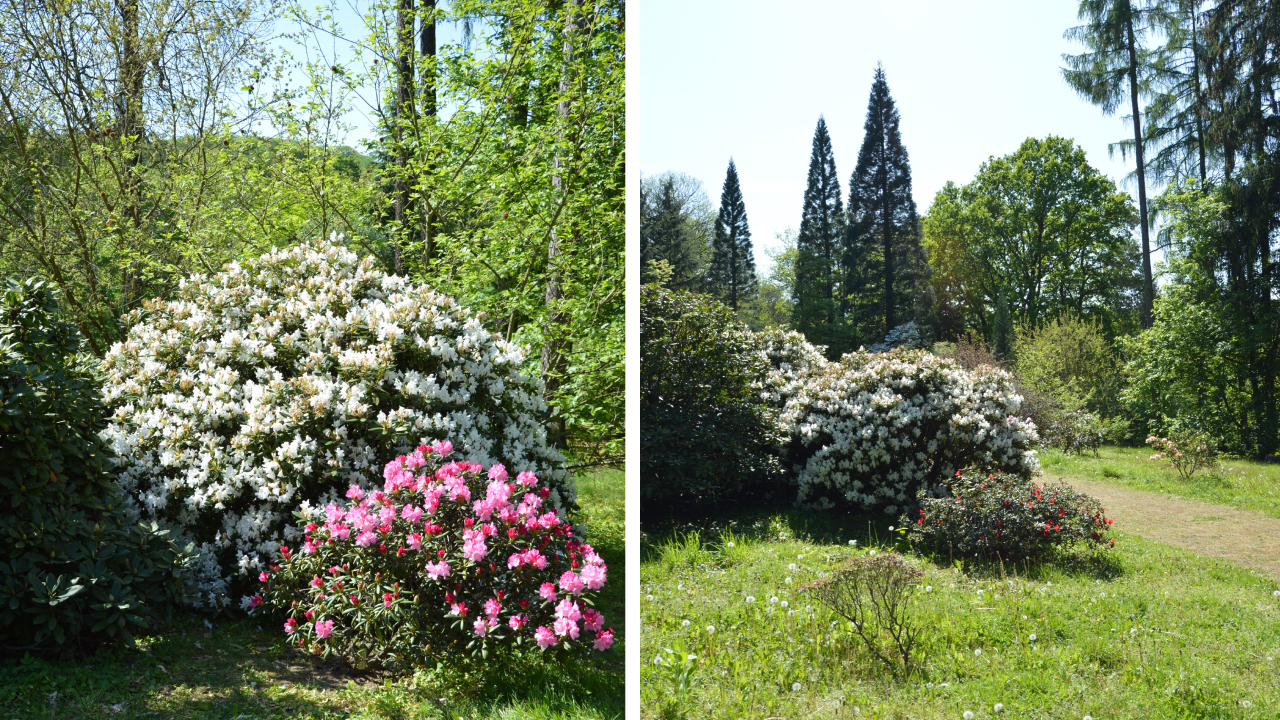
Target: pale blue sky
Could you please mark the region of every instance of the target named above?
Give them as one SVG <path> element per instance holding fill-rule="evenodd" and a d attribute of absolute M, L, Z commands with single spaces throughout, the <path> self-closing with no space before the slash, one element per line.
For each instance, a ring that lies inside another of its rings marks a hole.
<path fill-rule="evenodd" d="M 1026 137 L 1054 134 L 1075 139 L 1093 165 L 1119 183 L 1132 168 L 1132 159 L 1108 158 L 1107 144 L 1133 135 L 1131 124 L 1101 111 L 1078 97 L 1061 78 L 1062 52 L 1079 53 L 1083 48 L 1062 38 L 1064 30 L 1078 24 L 1074 0 L 993 0 L 981 2 L 926 0 L 767 3 L 756 0 L 635 0 L 629 6 L 628 109 L 628 165 L 646 176 L 673 169 L 700 178 L 716 208 L 730 155 L 737 164 L 759 268 L 768 263 L 761 250 L 781 229 L 798 227 L 814 128 L 820 113 L 826 117 L 844 195 L 861 145 L 867 102 L 876 62 L 880 61 L 901 116 L 901 134 L 911 160 L 914 196 L 922 215 L 946 181 L 969 182 L 985 159 L 1013 152 Z M 1120 185 L 1136 199 L 1136 183 Z"/>

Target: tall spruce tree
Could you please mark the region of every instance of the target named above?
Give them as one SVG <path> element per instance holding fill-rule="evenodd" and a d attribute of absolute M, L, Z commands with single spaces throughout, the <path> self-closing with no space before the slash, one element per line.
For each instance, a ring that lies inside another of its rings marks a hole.
<path fill-rule="evenodd" d="M 720 295 L 727 304 L 736 311 L 740 303 L 750 297 L 758 289 L 752 247 L 744 203 L 734 162 L 731 158 L 722 190 L 721 204 L 714 230 L 712 255 L 706 273 L 706 284 L 711 293 Z"/>
<path fill-rule="evenodd" d="M 805 335 L 810 342 L 834 349 L 839 345 L 840 326 L 838 276 L 840 245 L 844 231 L 844 208 L 830 138 L 824 118 L 820 116 L 814 135 L 800 227 L 796 245 L 797 251 L 795 274 L 795 306 L 792 317 L 792 326 Z"/>
<path fill-rule="evenodd" d="M 877 342 L 892 328 L 909 321 L 931 326 L 925 310 L 930 306 L 929 268 L 920 240 L 919 218 L 913 196 L 908 154 L 901 140 L 899 128 L 900 117 L 889 91 L 883 68 L 878 64 L 875 72 L 864 129 L 865 135 L 851 179 L 843 257 L 845 312 L 857 343 L 866 344 Z"/>

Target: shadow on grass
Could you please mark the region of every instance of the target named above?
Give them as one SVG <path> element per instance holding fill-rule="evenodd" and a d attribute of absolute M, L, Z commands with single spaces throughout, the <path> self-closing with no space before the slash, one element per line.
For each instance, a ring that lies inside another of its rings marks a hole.
<path fill-rule="evenodd" d="M 938 568 L 956 568 L 970 578 L 987 580 L 1015 577 L 1038 581 L 1064 579 L 1092 579 L 1106 581 L 1115 580 L 1124 574 L 1123 564 L 1115 554 L 1104 549 L 1059 548 L 1043 556 L 1031 559 L 1005 560 L 999 557 L 989 558 L 961 558 L 942 553 L 920 554 Z"/>
<path fill-rule="evenodd" d="M 646 526 L 641 536 L 642 562 L 664 561 L 669 564 L 695 565 L 704 551 L 717 549 L 725 532 L 755 542 L 772 542 L 793 539 L 814 544 L 847 546 L 853 540 L 858 547 L 920 554 L 939 568 L 957 568 L 970 577 L 986 579 L 1017 576 L 1035 580 L 1052 580 L 1060 578 L 1084 578 L 1108 581 L 1120 577 L 1125 570 L 1115 554 L 1101 549 L 1061 548 L 1033 560 L 1004 561 L 999 558 L 963 558 L 943 553 L 923 554 L 915 552 L 905 540 L 899 517 L 789 508 L 784 509 L 745 505 L 735 510 L 723 510 L 713 515 L 695 518 L 672 518 Z"/>

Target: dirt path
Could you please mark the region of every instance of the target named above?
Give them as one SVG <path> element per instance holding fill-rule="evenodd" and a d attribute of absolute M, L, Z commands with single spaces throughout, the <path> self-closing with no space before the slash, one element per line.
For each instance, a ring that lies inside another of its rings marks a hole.
<path fill-rule="evenodd" d="M 1115 528 L 1189 550 L 1203 556 L 1223 558 L 1237 565 L 1254 569 L 1280 582 L 1280 519 L 1232 507 L 1182 499 L 1079 478 L 1046 474 L 1045 479 L 1063 481 L 1101 500 Z"/>

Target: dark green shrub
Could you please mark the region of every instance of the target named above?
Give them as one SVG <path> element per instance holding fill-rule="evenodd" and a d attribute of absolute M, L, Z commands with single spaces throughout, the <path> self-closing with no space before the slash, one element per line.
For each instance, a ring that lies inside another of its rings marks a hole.
<path fill-rule="evenodd" d="M 41 649 L 76 643 L 83 646 L 113 637 L 132 644 L 132 633 L 168 616 L 173 606 L 182 599 L 186 555 L 162 529 L 136 523 L 113 476 L 114 455 L 97 434 L 105 426 L 103 406 L 94 376 L 74 358 L 82 340 L 74 328 L 58 319 L 55 295 L 37 282 L 8 282 L 0 304 L 0 646 L 6 651 Z"/>
<path fill-rule="evenodd" d="M 687 292 L 670 292 L 651 286 L 641 288 L 641 493 L 651 509 L 654 502 L 720 500 L 771 476 L 777 465 L 773 452 L 775 411 L 763 403 L 762 392 L 771 368 L 752 333 L 737 321 L 729 308 L 710 298 Z"/>
<path fill-rule="evenodd" d="M 903 524 L 910 528 L 908 538 L 917 549 L 932 553 L 960 556 L 996 557 L 1006 561 L 1040 557 L 1055 547 L 1082 544 L 1100 546 L 1109 541 L 1105 536 L 1110 524 L 1099 501 L 1064 484 L 1040 484 L 1023 476 L 1003 473 L 988 474 L 969 471 L 959 474 L 949 483 L 951 496 L 938 498 L 920 495 L 920 508 L 915 516 L 903 515 Z"/>

